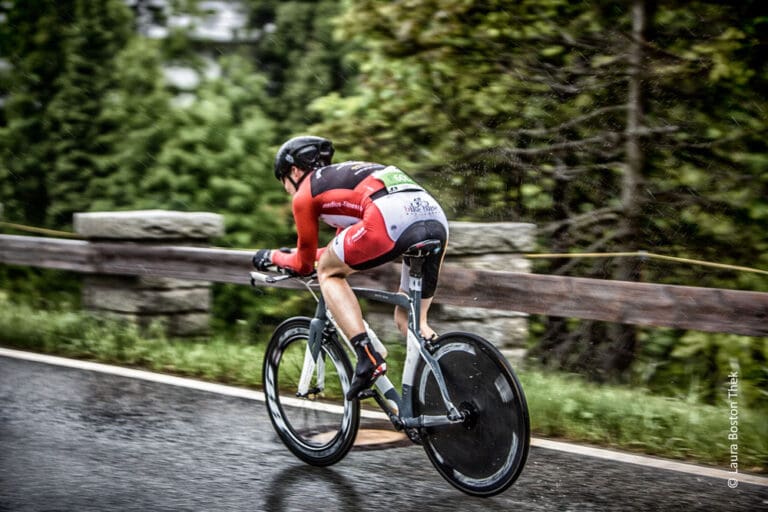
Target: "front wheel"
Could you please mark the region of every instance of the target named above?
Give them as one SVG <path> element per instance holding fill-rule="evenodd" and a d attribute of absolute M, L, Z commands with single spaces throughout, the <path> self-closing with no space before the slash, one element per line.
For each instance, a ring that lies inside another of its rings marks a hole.
<path fill-rule="evenodd" d="M 465 493 L 477 496 L 492 496 L 505 490 L 518 478 L 526 462 L 530 441 L 530 422 L 526 400 L 521 386 L 509 363 L 491 343 L 477 336 L 466 333 L 448 333 L 435 340 L 433 357 L 437 359 L 445 380 L 450 400 L 466 416 L 463 422 L 444 426 L 423 428 L 421 432 L 425 451 L 433 465 L 446 480 Z M 414 416 L 446 414 L 445 404 L 431 369 L 422 358 L 417 369 L 413 398 Z"/>
<path fill-rule="evenodd" d="M 299 383 L 305 362 L 310 328 L 310 318 L 294 317 L 283 322 L 275 331 L 266 350 L 263 371 L 263 379 L 267 409 L 274 428 L 285 445 L 301 460 L 316 466 L 328 466 L 341 460 L 352 447 L 359 427 L 360 407 L 358 400 L 349 401 L 344 397 L 351 381 L 352 369 L 350 361 L 335 335 L 324 337 L 319 357 L 319 364 L 313 369 L 309 386 L 310 392 L 298 397 Z"/>

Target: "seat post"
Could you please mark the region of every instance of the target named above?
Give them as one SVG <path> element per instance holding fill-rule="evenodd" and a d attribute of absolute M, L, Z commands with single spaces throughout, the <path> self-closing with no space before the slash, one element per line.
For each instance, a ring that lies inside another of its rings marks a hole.
<path fill-rule="evenodd" d="M 420 334 L 421 300 L 422 296 L 423 276 L 423 270 L 424 258 L 420 253 L 419 255 L 408 257 L 405 261 L 409 266 L 409 296 L 411 300 L 411 308 L 412 312 L 411 325 L 411 330 L 418 335 Z"/>
<path fill-rule="evenodd" d="M 424 262 L 424 257 L 420 256 L 416 256 L 412 257 L 408 257 L 406 262 L 409 266 L 409 276 L 413 278 L 420 278 L 424 275 L 422 271 Z"/>
<path fill-rule="evenodd" d="M 441 247 L 441 241 L 434 239 L 430 239 L 413 245 L 406 250 L 403 254 L 405 263 L 409 265 L 409 295 L 411 302 L 411 323 L 410 327 L 415 333 L 420 334 L 420 318 L 423 276 L 423 265 L 427 256 L 435 253 L 439 251 Z"/>
<path fill-rule="evenodd" d="M 416 301 L 415 293 L 418 293 L 420 299 L 422 290 L 423 274 L 422 270 L 424 261 L 424 258 L 419 256 L 406 258 L 404 262 L 409 265 L 409 291 L 412 298 Z"/>
<path fill-rule="evenodd" d="M 421 298 L 422 298 L 422 268 L 424 260 L 422 257 L 411 257 L 409 263 L 409 295 L 411 302 L 411 323 L 410 328 L 420 339 Z"/>
<path fill-rule="evenodd" d="M 409 276 L 415 278 L 421 278 L 423 274 L 422 270 L 424 261 L 428 255 L 436 253 L 441 249 L 441 241 L 430 239 L 413 245 L 406 250 L 403 254 L 405 261 L 410 266 L 410 271 Z"/>

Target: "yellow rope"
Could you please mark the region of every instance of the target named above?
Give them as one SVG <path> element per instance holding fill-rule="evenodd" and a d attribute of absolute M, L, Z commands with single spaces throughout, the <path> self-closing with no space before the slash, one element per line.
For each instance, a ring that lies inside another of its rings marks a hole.
<path fill-rule="evenodd" d="M 524 258 L 534 259 L 573 258 L 596 258 L 619 257 L 636 257 L 671 261 L 681 263 L 692 264 L 746 272 L 758 273 L 768 275 L 768 271 L 748 267 L 684 258 L 663 255 L 652 253 L 645 251 L 637 251 L 635 252 L 593 253 L 569 253 L 531 254 L 523 254 Z"/>
<path fill-rule="evenodd" d="M 649 254 L 642 252 L 615 252 L 611 253 L 533 253 L 523 254 L 524 257 L 531 259 L 545 259 L 568 258 L 573 258 L 582 257 L 587 258 L 610 257 L 629 257 Z"/>
<path fill-rule="evenodd" d="M 684 258 L 656 254 L 641 250 L 633 252 L 591 253 L 531 253 L 523 254 L 522 256 L 529 259 L 581 258 L 635 257 L 671 261 L 679 263 L 693 264 L 731 270 L 768 275 L 768 271 L 748 267 Z M 7 227 L 16 230 L 29 232 L 51 236 L 71 238 L 83 238 L 74 233 L 35 227 L 0 221 L 0 226 Z"/>
<path fill-rule="evenodd" d="M 73 238 L 81 238 L 80 236 L 74 233 L 43 228 L 34 227 L 1 221 L 0 222 L 0 226 L 10 228 L 16 230 L 58 237 Z"/>

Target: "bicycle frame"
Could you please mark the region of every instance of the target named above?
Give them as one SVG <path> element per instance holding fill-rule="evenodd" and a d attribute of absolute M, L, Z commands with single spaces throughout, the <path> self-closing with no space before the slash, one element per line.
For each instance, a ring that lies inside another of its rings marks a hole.
<path fill-rule="evenodd" d="M 422 277 L 409 276 L 409 295 L 366 288 L 353 288 L 355 295 L 360 299 L 366 299 L 401 307 L 408 311 L 408 330 L 406 340 L 406 355 L 402 379 L 402 396 L 395 388 L 386 374 L 378 378 L 374 385 L 378 392 L 371 391 L 369 396 L 373 397 L 397 429 L 431 427 L 461 422 L 465 419 L 465 415 L 461 413 L 451 401 L 440 366 L 429 350 L 429 341 L 419 334 L 419 325 L 421 302 Z M 351 352 L 355 353 L 351 343 L 338 326 L 328 310 L 322 294 L 315 294 L 311 281 L 301 281 L 317 301 L 316 313 L 310 322 L 310 332 L 297 394 L 304 397 L 321 391 L 324 386 L 324 365 L 321 359 L 323 355 L 321 348 L 328 327 L 332 326 L 345 343 Z M 445 405 L 446 415 L 422 415 L 414 418 L 412 407 L 417 365 L 420 358 L 424 360 L 431 370 L 438 386 Z M 273 277 L 252 272 L 252 276 L 270 283 L 286 279 L 290 276 Z M 317 369 L 316 388 L 310 389 L 312 378 Z"/>
<path fill-rule="evenodd" d="M 403 431 L 414 443 L 422 445 L 432 465 L 450 484 L 469 495 L 487 497 L 503 492 L 518 478 L 525 464 L 530 444 L 530 419 L 523 389 L 510 364 L 493 344 L 480 336 L 464 332 L 449 332 L 436 339 L 426 339 L 421 335 L 422 277 L 425 264 L 437 263 L 429 256 L 439 256 L 444 242 L 434 238 L 410 245 L 402 254 L 408 292 L 393 293 L 370 288 L 352 288 L 356 299 L 366 299 L 406 309 L 397 313 L 398 322 L 407 316 L 407 326 L 400 326 L 407 339 L 401 389 L 396 390 L 387 375 L 380 376 L 373 385 L 338 405 L 306 403 L 323 397 L 326 391 L 348 395 L 352 376 L 351 353 L 357 352 L 333 317 L 325 298 L 318 293 L 314 276 L 296 279 L 317 299 L 315 317 L 294 316 L 281 323 L 270 339 L 263 362 L 263 380 L 268 414 L 277 434 L 289 450 L 301 460 L 315 466 L 329 466 L 343 459 L 352 448 L 361 422 L 361 399 L 372 398 L 387 415 L 396 430 Z M 363 322 L 371 344 L 386 357 L 385 349 L 367 323 Z M 252 273 L 252 279 L 270 283 L 291 278 L 284 273 L 281 277 Z M 326 412 L 340 412 L 338 416 L 307 410 L 320 409 Z"/>
<path fill-rule="evenodd" d="M 428 350 L 428 341 L 418 334 L 417 320 L 420 316 L 420 281 L 418 285 L 418 292 L 414 294 L 414 283 L 412 282 L 410 295 L 363 288 L 352 288 L 357 297 L 402 307 L 409 312 L 406 352 L 402 381 L 402 397 L 386 375 L 379 377 L 374 385 L 381 395 L 373 393 L 373 397 L 388 416 L 395 426 L 401 428 L 414 428 L 444 425 L 463 421 L 464 417 L 452 402 L 447 391 L 444 378 L 438 363 Z M 430 368 L 436 380 L 446 407 L 446 415 L 413 417 L 412 402 L 416 369 L 419 357 L 423 359 Z M 309 346 L 314 354 L 319 354 L 322 340 L 322 330 L 328 320 L 336 327 L 335 321 L 329 313 L 320 295 L 315 316 L 310 325 L 310 341 Z M 351 343 L 340 330 L 336 329 L 352 351 Z M 311 357 L 317 362 L 317 355 Z"/>

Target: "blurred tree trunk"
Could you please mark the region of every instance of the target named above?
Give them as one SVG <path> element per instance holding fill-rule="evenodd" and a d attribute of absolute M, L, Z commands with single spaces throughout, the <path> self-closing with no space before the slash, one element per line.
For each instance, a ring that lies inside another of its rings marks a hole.
<path fill-rule="evenodd" d="M 618 224 L 620 236 L 621 251 L 629 252 L 643 248 L 637 245 L 643 241 L 644 188 L 646 160 L 645 150 L 643 146 L 644 109 L 645 46 L 649 20 L 649 3 L 644 0 L 634 0 L 631 11 L 632 29 L 628 55 L 628 77 L 625 144 L 625 162 L 622 182 L 621 201 L 622 215 Z M 607 331 L 609 339 L 601 355 L 601 364 L 604 374 L 610 377 L 618 377 L 628 369 L 634 359 L 637 344 L 636 327 L 625 324 L 611 324 Z M 615 280 L 630 281 L 639 281 L 639 267 L 637 261 L 631 258 L 619 259 L 613 276 Z"/>
<path fill-rule="evenodd" d="M 532 348 L 530 354 L 546 366 L 557 368 L 562 367 L 562 362 L 559 358 L 556 348 L 565 344 L 570 340 L 567 319 L 563 317 L 548 316 L 545 320 L 545 331 L 536 346 Z M 566 194 L 568 186 L 568 181 L 562 174 L 556 172 L 553 190 L 553 217 L 556 222 L 563 222 L 552 234 L 550 245 L 554 253 L 567 253 L 571 248 L 569 230 L 566 222 L 569 216 L 566 206 Z M 553 259 L 549 267 L 549 273 L 557 275 L 561 273 L 568 261 L 567 259 Z"/>

